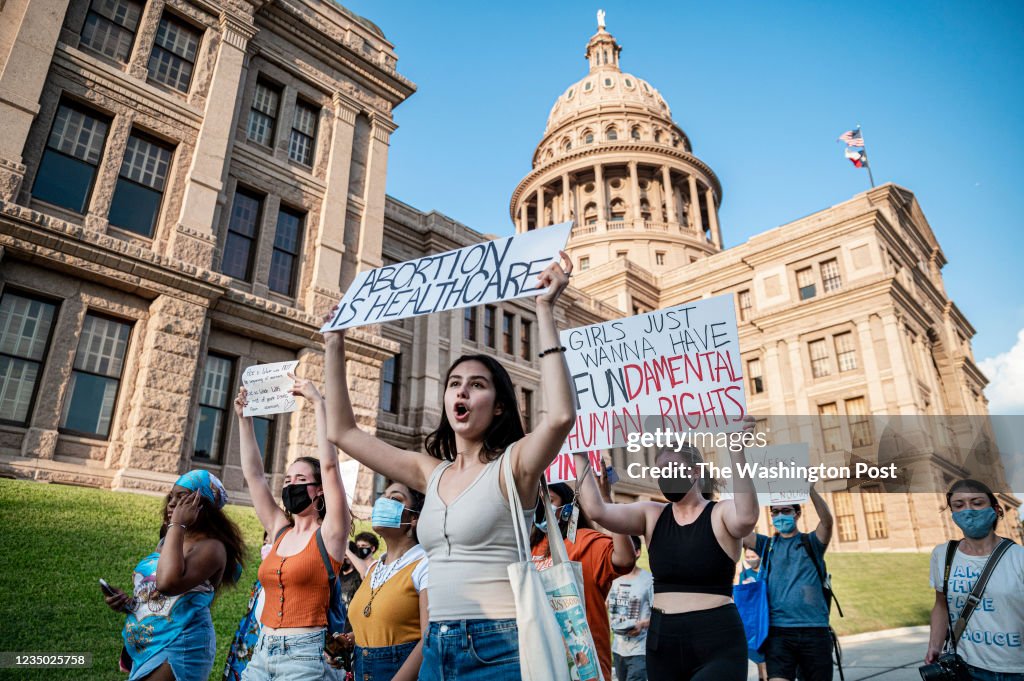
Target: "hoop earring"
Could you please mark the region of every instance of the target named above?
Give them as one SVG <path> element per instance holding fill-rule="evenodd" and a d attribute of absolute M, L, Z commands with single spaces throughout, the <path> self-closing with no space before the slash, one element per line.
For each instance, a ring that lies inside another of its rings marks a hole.
<path fill-rule="evenodd" d="M 318 513 L 322 515 L 326 513 L 326 502 L 322 494 L 318 498 L 319 501 L 316 507 L 318 512 Z"/>

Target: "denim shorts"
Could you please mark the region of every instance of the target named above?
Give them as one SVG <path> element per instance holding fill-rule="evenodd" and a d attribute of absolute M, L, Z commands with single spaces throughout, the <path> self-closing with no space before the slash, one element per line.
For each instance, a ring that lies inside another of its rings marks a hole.
<path fill-rule="evenodd" d="M 1024 673 L 1014 672 L 994 672 L 968 664 L 967 666 L 971 676 L 972 681 L 1024 681 Z"/>
<path fill-rule="evenodd" d="M 325 662 L 323 656 L 325 636 L 322 631 L 283 636 L 269 635 L 261 631 L 251 659 L 242 676 L 243 681 L 316 681 L 333 678 L 334 674 Z"/>
<path fill-rule="evenodd" d="M 397 673 L 419 641 L 413 641 L 398 645 L 366 648 L 355 646 L 353 657 L 353 665 L 354 679 L 361 681 L 390 681 Z"/>
<path fill-rule="evenodd" d="M 430 623 L 424 641 L 422 666 L 418 677 L 419 681 L 521 681 L 518 644 L 518 630 L 514 619 L 495 620 L 456 620 Z"/>

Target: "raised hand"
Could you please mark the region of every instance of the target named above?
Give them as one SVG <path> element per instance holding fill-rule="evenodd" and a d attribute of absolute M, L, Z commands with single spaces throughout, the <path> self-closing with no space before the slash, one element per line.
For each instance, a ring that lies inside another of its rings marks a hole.
<path fill-rule="evenodd" d="M 171 524 L 181 524 L 187 526 L 191 526 L 198 520 L 201 509 L 201 496 L 198 490 L 188 495 L 179 501 L 174 507 L 170 521 Z"/>
<path fill-rule="evenodd" d="M 559 250 L 560 261 L 551 263 L 547 268 L 538 275 L 538 284 L 548 288 L 546 292 L 537 296 L 536 300 L 538 304 L 553 305 L 567 286 L 573 270 L 573 264 L 567 253 Z M 565 264 L 564 269 L 562 264 L 563 260 Z"/>
<path fill-rule="evenodd" d="M 252 418 L 244 416 L 244 409 L 247 404 L 247 390 L 244 386 L 240 386 L 238 394 L 233 404 L 237 418 L 242 419 Z"/>
<path fill-rule="evenodd" d="M 290 372 L 286 375 L 296 381 L 291 389 L 291 394 L 297 396 L 301 396 L 311 401 L 322 401 L 323 397 L 313 382 L 308 380 L 299 378 Z"/>

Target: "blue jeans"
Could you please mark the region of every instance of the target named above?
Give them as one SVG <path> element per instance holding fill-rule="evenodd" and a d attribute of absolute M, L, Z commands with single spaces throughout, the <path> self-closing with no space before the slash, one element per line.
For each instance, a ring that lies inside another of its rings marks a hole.
<path fill-rule="evenodd" d="M 414 641 L 407 643 L 381 647 L 363 648 L 357 645 L 354 650 L 353 657 L 353 665 L 354 679 L 361 681 L 390 681 L 402 666 L 418 642 Z"/>
<path fill-rule="evenodd" d="M 262 630 L 251 659 L 242 676 L 242 681 L 316 681 L 333 677 L 333 670 L 329 669 L 323 658 L 325 636 L 323 631 L 284 636 L 268 635 Z"/>
<path fill-rule="evenodd" d="M 644 654 L 629 656 L 623 656 L 613 653 L 613 662 L 617 681 L 647 681 L 646 658 Z M 607 679 L 604 681 L 611 681 Z"/>
<path fill-rule="evenodd" d="M 515 620 L 510 619 L 497 620 L 456 620 L 440 622 L 431 622 L 424 640 L 423 659 L 418 681 L 521 681 L 518 644 L 518 632 Z"/>
<path fill-rule="evenodd" d="M 1008 672 L 998 672 L 990 671 L 971 665 L 967 665 L 972 681 L 1024 681 L 1024 673 Z"/>

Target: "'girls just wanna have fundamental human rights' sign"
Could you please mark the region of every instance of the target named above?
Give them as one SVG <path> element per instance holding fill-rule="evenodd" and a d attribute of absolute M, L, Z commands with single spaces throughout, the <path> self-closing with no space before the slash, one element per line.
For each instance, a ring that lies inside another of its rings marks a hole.
<path fill-rule="evenodd" d="M 732 295 L 723 295 L 619 320 L 562 331 L 561 335 L 576 397 L 577 419 L 562 452 L 575 452 L 624 446 L 630 439 L 630 433 L 639 433 L 657 428 L 679 432 L 737 432 L 746 410 L 738 334 Z"/>
<path fill-rule="evenodd" d="M 567 222 L 502 239 L 487 241 L 463 248 L 362 272 L 358 275 L 341 300 L 333 318 L 322 328 L 324 332 L 377 323 L 539 294 L 545 289 L 537 286 L 537 277 L 558 255 L 568 239 L 572 224 Z"/>

